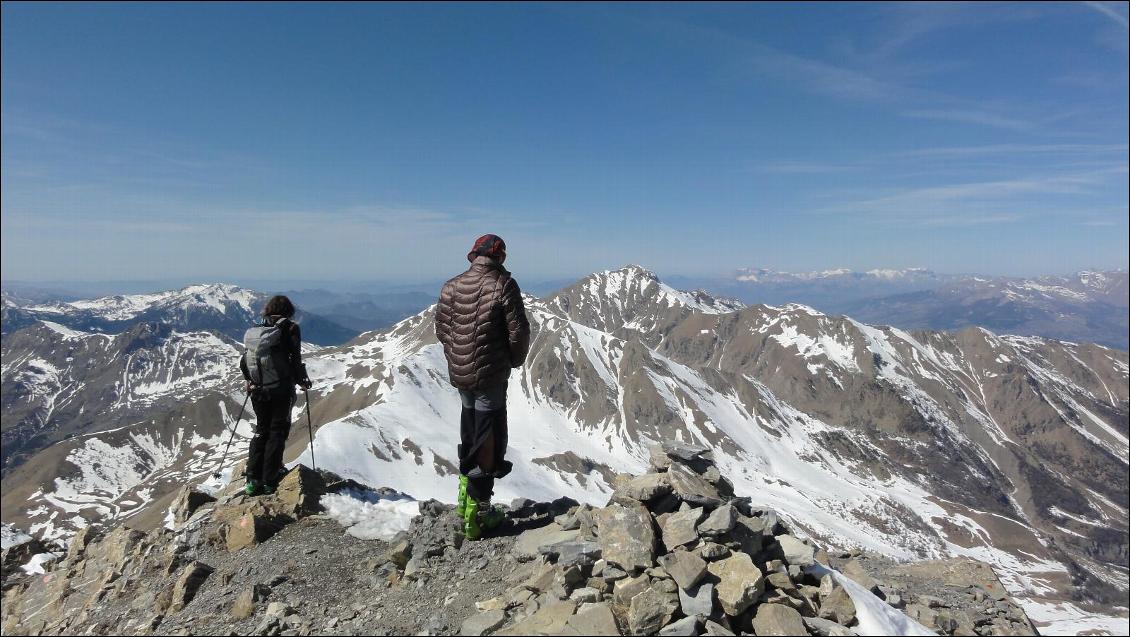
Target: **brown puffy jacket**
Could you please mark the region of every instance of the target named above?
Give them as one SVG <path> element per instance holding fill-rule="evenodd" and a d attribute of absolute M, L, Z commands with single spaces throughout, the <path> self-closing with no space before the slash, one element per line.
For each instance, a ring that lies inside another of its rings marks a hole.
<path fill-rule="evenodd" d="M 511 369 L 523 365 L 529 349 L 530 328 L 518 284 L 496 260 L 483 256 L 477 256 L 467 271 L 447 281 L 441 292 L 436 310 L 435 326 L 437 338 L 442 345 L 447 359 L 451 384 L 461 389 L 472 390 L 506 380 Z"/>

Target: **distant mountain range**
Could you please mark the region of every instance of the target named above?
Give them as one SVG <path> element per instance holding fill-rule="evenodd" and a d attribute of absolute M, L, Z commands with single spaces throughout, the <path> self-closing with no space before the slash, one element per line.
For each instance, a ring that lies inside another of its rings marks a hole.
<path fill-rule="evenodd" d="M 373 292 L 344 292 L 321 289 L 303 289 L 284 291 L 297 306 L 358 333 L 386 328 L 434 303 L 438 293 L 426 293 L 419 291 Z"/>
<path fill-rule="evenodd" d="M 975 326 L 1001 333 L 1046 337 L 1079 342 L 1093 342 L 1125 350 L 1130 346 L 1128 275 L 1124 270 L 1096 272 L 1086 271 L 1066 276 L 1048 276 L 1028 278 L 941 274 L 921 268 L 881 269 L 860 272 L 844 269 L 797 273 L 758 269 L 743 269 L 724 279 L 677 279 L 680 285 L 699 287 L 749 303 L 779 304 L 802 303 L 829 314 L 847 315 L 866 322 L 908 329 L 954 330 Z"/>
<path fill-rule="evenodd" d="M 148 294 L 120 295 L 92 299 L 64 300 L 37 300 L 6 291 L 2 292 L 3 334 L 9 333 L 42 320 L 80 331 L 113 334 L 123 333 L 140 324 L 157 323 L 185 332 L 213 330 L 240 342 L 247 327 L 261 320 L 260 312 L 269 295 L 227 284 L 207 284 Z M 343 343 L 358 335 L 361 330 L 351 329 L 316 314 L 300 309 L 294 320 L 301 324 L 304 340 L 315 344 L 330 345 Z"/>

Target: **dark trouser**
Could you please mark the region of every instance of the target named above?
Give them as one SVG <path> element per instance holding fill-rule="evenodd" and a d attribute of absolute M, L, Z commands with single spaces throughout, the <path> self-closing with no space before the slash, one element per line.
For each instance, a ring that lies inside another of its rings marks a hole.
<path fill-rule="evenodd" d="M 246 475 L 248 480 L 258 480 L 266 484 L 277 485 L 283 468 L 283 454 L 290 431 L 290 417 L 296 394 L 293 387 L 283 387 L 267 390 L 260 390 L 252 394 L 252 405 L 257 421 L 254 435 L 251 440 Z"/>
<path fill-rule="evenodd" d="M 508 435 L 505 403 L 507 383 L 503 381 L 499 384 L 473 390 L 459 390 L 462 406 L 460 429 L 461 441 L 458 450 L 460 473 L 468 476 L 468 496 L 478 501 L 488 501 L 493 493 L 494 479 L 505 477 L 510 471 L 513 465 L 505 460 Z"/>

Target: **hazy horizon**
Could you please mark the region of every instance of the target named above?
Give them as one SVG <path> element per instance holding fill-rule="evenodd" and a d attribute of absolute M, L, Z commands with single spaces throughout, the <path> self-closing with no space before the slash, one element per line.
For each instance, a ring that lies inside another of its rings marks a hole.
<path fill-rule="evenodd" d="M 150 279 L 94 280 L 73 279 L 47 280 L 0 279 L 0 288 L 24 287 L 30 289 L 38 288 L 59 293 L 110 295 L 148 293 L 206 284 L 229 284 L 262 292 L 305 291 L 324 290 L 337 293 L 360 293 L 389 294 L 436 290 L 447 277 L 412 280 L 370 279 L 274 279 L 248 278 L 208 279 L 186 277 L 182 278 Z M 536 290 L 543 291 L 556 289 L 608 268 L 557 277 L 525 277 L 519 270 L 514 273 L 526 291 Z M 663 272 L 642 264 L 637 264 L 655 273 L 662 280 L 669 282 L 691 281 L 697 283 L 736 281 L 737 270 L 704 275 L 692 275 L 675 272 Z M 1044 276 L 1069 276 L 1085 271 L 1108 272 L 1118 271 L 1125 272 L 1128 268 L 1085 268 L 1070 272 L 1050 272 L 1025 276 L 1018 276 L 980 272 L 932 272 L 945 276 L 975 276 L 1021 278 L 1036 278 Z M 796 274 L 834 270 L 839 268 L 787 272 Z M 753 268 L 785 272 L 774 268 Z"/>

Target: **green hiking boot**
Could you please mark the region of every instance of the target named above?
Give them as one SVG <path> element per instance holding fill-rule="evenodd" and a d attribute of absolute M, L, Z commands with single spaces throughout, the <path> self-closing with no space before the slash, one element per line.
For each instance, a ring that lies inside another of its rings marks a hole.
<path fill-rule="evenodd" d="M 465 506 L 464 523 L 464 531 L 466 540 L 479 540 L 483 534 L 499 527 L 505 519 L 505 513 L 499 509 L 491 506 L 489 501 L 481 502 L 472 499 L 468 499 Z"/>
<path fill-rule="evenodd" d="M 465 510 L 467 502 L 467 494 L 468 476 L 460 474 L 459 479 L 459 483 L 458 496 L 456 508 L 456 514 L 461 518 L 465 516 Z"/>
<path fill-rule="evenodd" d="M 260 482 L 256 480 L 248 480 L 245 484 L 244 492 L 248 496 L 254 496 L 258 495 L 261 491 L 262 486 Z"/>
<path fill-rule="evenodd" d="M 274 494 L 277 488 L 275 485 L 268 484 L 264 483 L 261 488 L 261 493 L 264 495 L 270 495 Z"/>
<path fill-rule="evenodd" d="M 485 510 L 480 507 L 479 516 L 479 522 L 480 526 L 484 532 L 488 532 L 498 528 L 505 521 L 505 512 L 498 508 L 490 506 L 488 501 Z"/>

